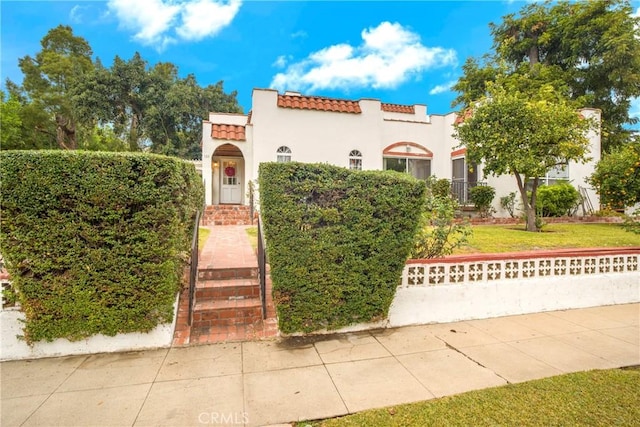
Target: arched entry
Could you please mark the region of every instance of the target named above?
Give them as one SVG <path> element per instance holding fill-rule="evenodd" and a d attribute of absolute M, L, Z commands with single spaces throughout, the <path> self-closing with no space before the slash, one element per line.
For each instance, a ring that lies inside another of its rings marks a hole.
<path fill-rule="evenodd" d="M 243 204 L 244 167 L 244 160 L 243 155 L 240 149 L 232 144 L 225 144 L 218 147 L 215 151 L 212 157 L 212 183 L 214 199 L 214 204 Z"/>

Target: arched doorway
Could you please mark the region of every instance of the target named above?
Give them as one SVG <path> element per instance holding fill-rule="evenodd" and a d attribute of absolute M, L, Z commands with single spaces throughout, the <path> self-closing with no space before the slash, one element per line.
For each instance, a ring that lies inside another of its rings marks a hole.
<path fill-rule="evenodd" d="M 213 200 L 214 204 L 242 204 L 244 192 L 244 158 L 240 149 L 234 145 L 228 143 L 218 147 L 214 152 L 212 159 L 212 180 Z"/>

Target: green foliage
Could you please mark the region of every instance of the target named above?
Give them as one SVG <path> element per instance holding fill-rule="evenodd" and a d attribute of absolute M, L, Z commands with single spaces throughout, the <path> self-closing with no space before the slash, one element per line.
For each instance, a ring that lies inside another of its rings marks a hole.
<path fill-rule="evenodd" d="M 479 213 L 481 218 L 488 218 L 495 211 L 492 207 L 492 203 L 495 196 L 495 189 L 490 186 L 477 186 L 470 189 L 470 199 Z"/>
<path fill-rule="evenodd" d="M 436 179 L 433 175 L 427 182 L 428 190 L 428 194 L 432 197 L 451 198 L 451 184 L 449 180 L 444 178 L 440 179 Z"/>
<path fill-rule="evenodd" d="M 425 193 L 424 183 L 404 174 L 387 171 L 353 171 L 325 164 L 265 163 L 260 165 L 259 182 L 262 215 L 264 224 L 280 330 L 286 333 L 299 331 L 306 332 L 322 329 L 334 329 L 355 323 L 372 321 L 386 317 L 396 289 L 416 231 Z"/>
<path fill-rule="evenodd" d="M 76 132 L 78 127 L 69 95 L 70 88 L 75 84 L 81 81 L 88 72 L 93 68 L 92 51 L 87 41 L 83 38 L 74 35 L 71 27 L 60 25 L 48 32 L 41 41 L 41 49 L 34 57 L 26 56 L 19 60 L 19 65 L 24 77 L 22 89 L 35 108 L 42 110 L 41 116 L 47 118 L 47 123 L 41 126 L 39 132 L 43 138 L 51 139 L 62 149 L 76 149 L 78 145 Z M 53 127 L 55 132 L 49 131 Z"/>
<path fill-rule="evenodd" d="M 636 203 L 640 203 L 640 141 L 636 140 L 627 144 L 602 158 L 596 166 L 594 174 L 590 177 L 589 181 L 596 189 L 601 198 L 600 203 L 609 208 L 618 209 L 630 206 Z"/>
<path fill-rule="evenodd" d="M 121 332 L 149 331 L 159 324 L 171 321 L 173 303 L 180 286 L 183 268 L 188 257 L 193 216 L 202 203 L 203 191 L 201 181 L 192 164 L 177 159 L 145 154 L 119 154 L 72 151 L 5 151 L 0 153 L 0 171 L 2 176 L 0 240 L 1 250 L 26 317 L 25 338 L 29 343 L 57 338 L 80 339 L 99 333 L 112 336 Z"/>
<path fill-rule="evenodd" d="M 467 223 L 456 222 L 455 215 L 459 207 L 457 200 L 450 194 L 450 184 L 448 180 L 431 177 L 428 182 L 426 198 L 421 217 L 418 231 L 415 236 L 410 256 L 415 259 L 436 258 L 451 254 L 456 249 L 466 244 L 472 230 Z"/>
<path fill-rule="evenodd" d="M 487 84 L 496 81 L 499 75 L 505 73 L 515 76 L 526 74 L 528 78 L 520 81 L 520 90 L 535 93 L 535 87 L 541 84 L 550 84 L 584 107 L 599 108 L 602 112 L 602 147 L 604 152 L 609 152 L 625 143 L 631 134 L 627 125 L 637 123 L 637 119 L 631 115 L 631 101 L 640 95 L 640 22 L 628 0 L 596 0 L 587 2 L 549 1 L 524 5 L 517 14 L 505 15 L 500 22 L 490 24 L 494 45 L 493 51 L 481 60 L 471 58 L 463 67 L 463 75 L 453 88 L 460 93 L 453 104 L 468 108 L 486 94 Z"/>
<path fill-rule="evenodd" d="M 3 149 L 20 148 L 21 142 L 21 136 L 22 120 L 20 116 L 20 112 L 21 106 L 19 101 L 13 96 L 9 95 L 8 99 L 5 100 L 5 91 L 0 91 L 0 120 L 1 124 L 0 129 L 0 145 Z"/>
<path fill-rule="evenodd" d="M 624 218 L 623 228 L 627 231 L 636 234 L 640 234 L 640 209 L 634 211 L 631 215 L 625 215 Z"/>
<path fill-rule="evenodd" d="M 516 194 L 515 192 L 511 192 L 506 196 L 501 197 L 500 199 L 500 203 L 501 207 L 507 211 L 510 215 L 511 218 L 515 218 L 515 202 Z"/>
<path fill-rule="evenodd" d="M 541 210 L 542 216 L 547 217 L 552 217 L 569 216 L 573 214 L 579 202 L 580 196 L 577 190 L 569 182 L 559 182 L 552 185 L 546 186 L 541 186 L 538 190 L 538 204 Z"/>
<path fill-rule="evenodd" d="M 201 157 L 202 121 L 211 111 L 237 113 L 242 111 L 236 99 L 236 92 L 224 93 L 222 81 L 201 88 L 192 74 L 182 78 L 176 65 L 162 62 L 151 66 L 136 52 L 129 61 L 116 56 L 110 68 L 103 66 L 99 59 L 93 62 L 91 48 L 86 40 L 73 34 L 72 27 L 61 25 L 48 31 L 41 41 L 42 49 L 33 57 L 27 55 L 18 61 L 24 77 L 22 86 L 7 80 L 6 85 L 10 99 L 2 102 L 3 121 L 0 145 L 2 149 L 76 149 L 114 151 L 145 151 L 191 159 Z"/>
<path fill-rule="evenodd" d="M 552 167 L 572 161 L 584 162 L 588 159 L 589 141 L 586 133 L 594 127 L 595 123 L 578 115 L 571 104 L 550 85 L 545 85 L 536 94 L 507 90 L 510 84 L 506 81 L 490 86 L 488 96 L 479 101 L 472 114 L 461 124 L 455 126 L 454 134 L 467 149 L 467 154 L 471 163 L 483 163 L 485 174 L 501 175 L 508 174 L 515 177 L 522 199 L 528 231 L 538 231 L 535 221 L 537 190 L 540 176 L 544 176 Z M 529 182 L 533 183 L 531 195 L 527 197 L 526 189 Z"/>
<path fill-rule="evenodd" d="M 193 159 L 201 156 L 200 142 L 202 138 L 202 120 L 210 111 L 235 113 L 241 111 L 236 99 L 236 93 L 225 94 L 222 82 L 201 88 L 192 74 L 180 79 L 177 66 L 171 63 L 158 63 L 150 67 L 137 51 L 130 60 L 124 60 L 116 56 L 111 67 L 107 68 L 98 62 L 93 71 L 71 89 L 72 101 L 77 115 L 85 122 L 111 126 L 118 137 L 127 143 L 129 151 L 137 151 L 146 148 L 155 153 L 170 155 Z"/>

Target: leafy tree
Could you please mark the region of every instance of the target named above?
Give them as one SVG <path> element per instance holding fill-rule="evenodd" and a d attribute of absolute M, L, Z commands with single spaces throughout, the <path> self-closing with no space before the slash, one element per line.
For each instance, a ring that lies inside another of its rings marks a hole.
<path fill-rule="evenodd" d="M 634 142 L 625 145 L 617 149 L 599 161 L 596 167 L 594 174 L 590 177 L 589 181 L 596 189 L 601 199 L 601 203 L 609 208 L 620 209 L 640 202 L 640 137 L 636 137 Z"/>
<path fill-rule="evenodd" d="M 74 35 L 71 27 L 61 25 L 50 30 L 41 41 L 42 48 L 35 57 L 25 56 L 19 60 L 19 66 L 24 75 L 23 85 L 21 89 L 24 93 L 25 105 L 36 114 L 36 117 L 40 122 L 34 126 L 36 131 L 49 138 L 55 136 L 55 141 L 59 148 L 68 149 L 74 149 L 78 147 L 77 134 L 77 124 L 72 105 L 69 98 L 69 89 L 93 68 L 92 51 L 87 41 L 83 38 Z M 50 134 L 53 127 L 55 134 Z M 11 87 L 17 88 L 15 84 Z"/>
<path fill-rule="evenodd" d="M 0 127 L 0 149 L 6 150 L 15 149 L 47 149 L 57 148 L 55 126 L 49 115 L 40 103 L 28 101 L 22 92 L 21 88 L 7 80 L 8 97 L 4 100 L 5 95 L 3 92 L 2 113 L 2 123 Z"/>
<path fill-rule="evenodd" d="M 628 0 L 596 0 L 587 2 L 550 2 L 530 4 L 523 7 L 518 15 L 511 14 L 504 17 L 499 24 L 490 24 L 494 42 L 493 53 L 480 60 L 470 58 L 463 67 L 464 74 L 454 87 L 460 94 L 452 104 L 467 108 L 485 94 L 488 82 L 494 81 L 506 68 L 512 73 L 521 73 L 525 67 L 547 68 L 544 74 L 538 73 L 537 77 L 561 91 L 567 90 L 568 96 L 586 106 L 602 109 L 602 148 L 606 153 L 628 141 L 631 132 L 624 126 L 635 123 L 639 120 L 629 115 L 631 99 L 640 95 L 640 20 L 632 15 L 633 10 Z"/>
<path fill-rule="evenodd" d="M 200 145 L 202 129 L 202 119 L 206 117 L 209 111 L 230 112 L 242 112 L 236 100 L 236 93 L 224 94 L 222 82 L 202 88 L 192 74 L 180 79 L 177 67 L 171 63 L 157 63 L 152 67 L 137 53 L 128 61 L 116 57 L 111 68 L 105 68 L 99 61 L 93 71 L 79 84 L 73 89 L 73 102 L 80 117 L 87 122 L 94 121 L 103 126 L 109 125 L 119 137 L 128 142 L 129 149 L 133 151 L 145 149 L 157 153 L 189 158 L 198 158 L 201 154 Z"/>
<path fill-rule="evenodd" d="M 22 120 L 20 116 L 21 104 L 16 98 L 11 96 L 5 101 L 6 94 L 3 90 L 0 94 L 0 120 L 2 124 L 0 127 L 0 144 L 3 149 L 13 149 L 20 148 L 22 141 Z"/>
<path fill-rule="evenodd" d="M 454 134 L 467 149 L 467 153 L 470 162 L 484 164 L 484 174 L 500 175 L 510 174 L 515 177 L 522 200 L 527 221 L 526 226 L 527 231 L 539 231 L 539 226 L 536 222 L 536 200 L 540 177 L 545 175 L 552 167 L 565 164 L 570 161 L 587 161 L 589 142 L 586 132 L 594 127 L 593 122 L 580 116 L 571 104 L 549 85 L 545 85 L 535 94 L 504 89 L 509 84 L 501 85 L 499 83 L 488 86 L 488 96 L 481 99 L 471 114 L 466 115 L 464 122 L 455 127 Z M 530 195 L 526 194 L 530 186 Z"/>

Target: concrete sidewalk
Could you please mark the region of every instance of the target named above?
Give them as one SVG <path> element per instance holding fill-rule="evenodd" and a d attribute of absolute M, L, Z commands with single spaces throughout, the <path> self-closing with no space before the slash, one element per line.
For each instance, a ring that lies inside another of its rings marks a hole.
<path fill-rule="evenodd" d="M 443 324 L 430 325 L 302 339 L 205 345 L 130 353 L 104 354 L 1 363 L 1 426 L 92 426 L 97 425 L 134 426 L 263 425 L 338 416 L 367 409 L 423 400 L 484 388 L 584 370 L 613 368 L 640 364 L 640 303 Z"/>

